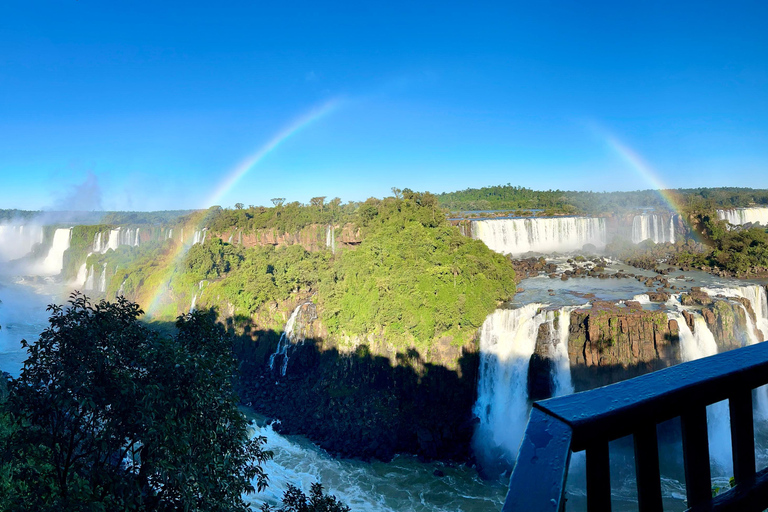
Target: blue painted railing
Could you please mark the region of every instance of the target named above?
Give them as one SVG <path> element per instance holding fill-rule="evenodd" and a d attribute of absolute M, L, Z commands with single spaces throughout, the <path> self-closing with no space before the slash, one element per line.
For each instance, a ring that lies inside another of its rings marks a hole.
<path fill-rule="evenodd" d="M 661 370 L 594 390 L 534 403 L 503 508 L 503 512 L 560 511 L 565 509 L 565 486 L 571 453 L 586 451 L 587 490 L 587 507 L 590 512 L 606 512 L 611 510 L 611 496 L 608 442 L 626 436 L 633 435 L 639 512 L 663 511 L 656 425 L 676 417 L 681 417 L 686 492 L 689 511 L 761 511 L 768 508 L 768 468 L 756 472 L 752 397 L 754 388 L 768 383 L 768 343 L 760 343 Z M 729 404 L 735 487 L 712 498 L 706 406 L 727 399 Z"/>

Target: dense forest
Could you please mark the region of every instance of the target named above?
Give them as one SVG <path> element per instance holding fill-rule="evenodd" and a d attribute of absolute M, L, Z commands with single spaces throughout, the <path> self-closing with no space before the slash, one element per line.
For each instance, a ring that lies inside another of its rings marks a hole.
<path fill-rule="evenodd" d="M 352 224 L 362 240 L 355 248 L 342 247 L 335 251 L 323 243 L 323 250 L 309 251 L 298 244 L 281 246 L 228 243 L 215 235 L 190 247 L 182 260 L 173 256 L 181 250 L 179 239 L 166 239 L 89 256 L 88 265 L 107 269 L 107 296 L 113 296 L 119 291 L 145 305 L 157 294 L 164 296 L 153 314 L 159 318 L 171 318 L 188 308 L 193 296 L 203 290 L 197 303 L 201 307 L 214 307 L 236 319 L 259 319 L 259 327 L 281 330 L 285 322 L 282 309 L 274 306 L 311 298 L 318 306 L 319 314 L 328 334 L 338 339 L 377 333 L 391 342 L 407 346 L 426 347 L 435 339 L 450 335 L 458 345 L 469 340 L 498 302 L 510 299 L 515 292 L 513 265 L 504 257 L 489 250 L 482 242 L 462 236 L 448 222 L 434 195 L 403 190 L 397 197 L 370 199 L 361 204 L 342 205 L 337 201 L 314 201 L 311 205 L 279 204 L 271 208 L 213 208 L 188 218 L 213 233 L 253 229 L 295 230 L 308 225 L 322 224 L 321 234 L 324 238 L 326 226 Z"/>
<path fill-rule="evenodd" d="M 642 208 L 651 208 L 659 210 L 668 210 L 671 206 L 663 196 L 672 197 L 675 204 L 684 210 L 691 212 L 756 205 L 768 205 L 768 190 L 744 188 L 708 188 L 665 190 L 662 194 L 657 190 L 618 192 L 563 191 L 557 190 L 537 191 L 508 184 L 440 194 L 437 197 L 440 205 L 453 211 L 502 210 L 544 210 L 546 214 L 586 214 L 615 213 Z"/>

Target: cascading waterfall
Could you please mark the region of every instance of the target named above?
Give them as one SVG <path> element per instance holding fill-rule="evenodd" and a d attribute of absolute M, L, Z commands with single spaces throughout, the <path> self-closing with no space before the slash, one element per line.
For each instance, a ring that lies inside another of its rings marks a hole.
<path fill-rule="evenodd" d="M 332 253 L 336 254 L 335 253 L 335 230 L 332 225 L 328 225 L 326 229 L 326 247 L 331 249 Z"/>
<path fill-rule="evenodd" d="M 110 230 L 106 247 L 101 251 L 105 253 L 110 249 L 117 250 L 120 244 L 120 228 Z"/>
<path fill-rule="evenodd" d="M 551 338 L 545 342 L 555 346 L 551 352 L 553 366 L 553 381 L 555 385 L 555 395 L 569 394 L 573 392 L 567 346 L 571 307 L 558 310 L 541 310 L 543 304 L 531 303 L 517 309 L 499 309 L 488 316 L 481 328 L 480 341 L 481 358 L 478 385 L 478 397 L 474 407 L 474 413 L 480 420 L 473 441 L 475 450 L 489 465 L 502 461 L 509 465 L 515 460 L 529 414 L 528 387 L 528 374 L 531 357 L 535 350 L 540 328 L 544 323 L 548 323 Z"/>
<path fill-rule="evenodd" d="M 24 257 L 32 251 L 33 247 L 37 244 L 43 243 L 44 237 L 42 226 L 30 225 L 0 225 L 0 261 L 8 261 Z"/>
<path fill-rule="evenodd" d="M 289 357 L 288 354 L 288 348 L 293 344 L 302 340 L 294 333 L 294 325 L 301 308 L 307 304 L 311 304 L 311 302 L 307 302 L 296 307 L 290 316 L 282 333 L 275 351 L 271 356 L 270 354 L 269 365 L 270 369 L 274 369 L 275 360 L 277 356 L 282 356 L 282 363 L 280 371 L 281 376 L 285 376 L 287 369 Z"/>
<path fill-rule="evenodd" d="M 107 264 L 105 263 L 102 268 L 102 271 L 99 284 L 99 290 L 97 290 L 101 293 L 105 293 L 106 291 L 106 282 Z"/>
<path fill-rule="evenodd" d="M 713 296 L 718 295 L 733 297 L 746 298 L 750 303 L 755 316 L 754 322 L 743 304 L 739 304 L 744 311 L 747 323 L 746 343 L 750 345 L 768 340 L 768 295 L 765 287 L 758 285 L 746 285 L 717 288 L 703 288 L 702 290 Z M 756 394 L 756 411 L 761 418 L 768 419 L 768 384 L 757 388 Z M 756 330 L 760 331 L 762 338 L 758 337 Z"/>
<path fill-rule="evenodd" d="M 730 440 L 730 431 L 729 412 L 726 400 L 707 406 L 708 437 L 710 452 L 710 459 L 713 464 L 715 472 L 722 477 L 732 475 L 732 456 Z M 694 317 L 694 327 L 693 331 L 689 328 L 685 318 L 680 311 L 668 313 L 669 318 L 677 320 L 679 328 L 680 349 L 682 361 L 686 362 L 717 354 L 718 348 L 714 336 L 709 329 L 703 317 L 698 313 L 692 313 Z"/>
<path fill-rule="evenodd" d="M 528 218 L 479 220 L 470 222 L 472 237 L 483 241 L 490 249 L 503 254 L 522 254 L 530 251 L 542 253 L 563 252 L 581 250 L 584 245 L 591 244 L 600 250 L 604 249 L 606 242 L 606 231 L 604 218 L 570 217 L 557 217 L 555 218 Z"/>
<path fill-rule="evenodd" d="M 674 230 L 674 215 L 670 217 L 669 225 L 665 223 L 663 216 L 654 214 L 634 215 L 632 229 L 632 242 L 636 244 L 641 242 L 647 239 L 651 239 L 654 243 L 663 243 L 667 242 L 674 243 L 675 239 Z"/>
<path fill-rule="evenodd" d="M 197 300 L 202 294 L 204 285 L 206 281 L 202 280 L 198 283 L 198 289 L 199 291 L 194 293 L 190 306 L 189 311 L 190 314 L 196 310 L 196 304 Z"/>
<path fill-rule="evenodd" d="M 196 230 L 194 233 L 193 242 L 192 244 L 202 243 L 204 244 L 207 233 L 207 228 L 203 228 L 202 230 Z"/>
<path fill-rule="evenodd" d="M 720 220 L 725 220 L 733 225 L 741 225 L 749 223 L 759 223 L 764 226 L 768 226 L 768 207 L 753 207 L 749 208 L 741 208 L 722 210 L 717 210 L 717 215 Z"/>
<path fill-rule="evenodd" d="M 84 282 L 84 289 L 87 291 L 95 289 L 95 273 L 92 265 L 91 267 L 87 268 L 86 274 L 86 278 Z"/>
<path fill-rule="evenodd" d="M 63 256 L 65 251 L 69 248 L 72 228 L 60 228 L 55 231 L 53 238 L 51 247 L 46 257 L 36 272 L 41 275 L 56 275 L 61 273 L 63 266 Z"/>

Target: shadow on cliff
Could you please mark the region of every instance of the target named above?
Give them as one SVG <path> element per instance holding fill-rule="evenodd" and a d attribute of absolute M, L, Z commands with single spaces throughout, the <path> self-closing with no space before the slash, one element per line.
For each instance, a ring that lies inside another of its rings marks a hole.
<path fill-rule="evenodd" d="M 281 336 L 280 331 L 256 329 L 243 318 L 225 320 L 225 327 L 234 337 L 234 351 L 240 367 L 238 390 L 242 402 L 260 413 L 280 421 L 274 429 L 284 434 L 304 434 L 331 454 L 367 460 L 373 458 L 388 461 L 397 453 L 410 453 L 425 459 L 453 460 L 464 462 L 471 460 L 470 442 L 474 431 L 473 407 L 477 394 L 478 353 L 462 351 L 455 370 L 427 362 L 415 348 L 396 354 L 394 365 L 389 358 L 374 354 L 367 345 L 360 345 L 352 352 L 343 354 L 322 339 L 312 338 L 290 346 L 286 355 L 276 355 L 270 368 L 270 357 L 275 351 Z M 241 334 L 235 335 L 235 326 Z"/>

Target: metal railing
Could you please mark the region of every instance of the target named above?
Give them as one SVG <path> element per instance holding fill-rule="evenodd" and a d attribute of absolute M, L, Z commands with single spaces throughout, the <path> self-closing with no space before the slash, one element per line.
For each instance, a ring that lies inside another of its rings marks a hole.
<path fill-rule="evenodd" d="M 562 511 L 565 506 L 565 485 L 571 453 L 586 451 L 587 507 L 589 511 L 611 511 L 611 495 L 608 442 L 623 437 L 633 435 L 639 508 L 641 512 L 663 510 L 657 435 L 657 424 L 677 417 L 681 418 L 685 484 L 689 511 L 760 511 L 768 508 L 768 468 L 756 473 L 752 390 L 768 382 L 768 343 L 760 343 L 675 366 L 593 390 L 534 403 L 512 476 L 503 511 Z M 729 405 L 735 487 L 712 498 L 706 406 L 726 399 Z"/>

